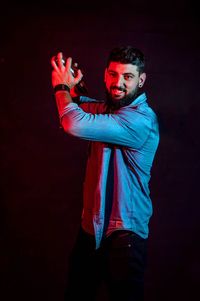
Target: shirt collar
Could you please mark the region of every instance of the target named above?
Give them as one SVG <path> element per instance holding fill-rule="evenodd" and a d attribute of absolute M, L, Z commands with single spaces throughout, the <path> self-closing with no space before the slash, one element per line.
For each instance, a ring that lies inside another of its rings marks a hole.
<path fill-rule="evenodd" d="M 146 98 L 146 93 L 144 92 L 142 93 L 133 100 L 134 101 L 125 107 L 131 107 L 136 106 L 144 102 L 146 102 L 147 96 Z"/>

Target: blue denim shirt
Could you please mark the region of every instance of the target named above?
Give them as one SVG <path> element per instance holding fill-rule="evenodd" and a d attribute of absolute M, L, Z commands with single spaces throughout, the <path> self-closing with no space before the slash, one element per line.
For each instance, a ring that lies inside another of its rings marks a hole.
<path fill-rule="evenodd" d="M 90 141 L 86 172 L 84 181 L 82 223 L 84 230 L 91 234 L 94 234 L 96 239 L 96 248 L 99 247 L 103 236 L 108 235 L 118 229 L 125 229 L 133 231 L 144 238 L 148 237 L 149 230 L 148 228 L 149 220 L 152 214 L 152 204 L 150 196 L 149 185 L 152 164 L 159 142 L 159 131 L 157 118 L 155 113 L 149 106 L 147 102 L 146 94 L 142 92 L 130 105 L 122 107 L 113 113 L 106 113 L 106 104 L 84 96 L 80 97 L 81 104 L 71 103 L 66 106 L 59 111 L 62 126 L 68 134 Z"/>

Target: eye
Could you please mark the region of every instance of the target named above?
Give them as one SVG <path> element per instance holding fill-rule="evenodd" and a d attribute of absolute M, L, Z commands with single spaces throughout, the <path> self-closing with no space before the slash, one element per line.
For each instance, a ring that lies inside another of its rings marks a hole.
<path fill-rule="evenodd" d="M 109 76 L 113 78 L 115 78 L 116 77 L 116 73 L 112 72 L 109 72 Z"/>
<path fill-rule="evenodd" d="M 132 80 L 134 78 L 133 75 L 127 74 L 125 76 L 124 74 L 124 79 L 127 80 Z"/>

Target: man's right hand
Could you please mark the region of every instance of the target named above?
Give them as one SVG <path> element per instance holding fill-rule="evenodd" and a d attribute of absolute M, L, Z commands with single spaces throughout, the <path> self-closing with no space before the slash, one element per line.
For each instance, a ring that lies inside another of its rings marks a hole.
<path fill-rule="evenodd" d="M 77 93 L 75 96 L 75 93 L 76 93 L 74 88 L 81 80 L 83 76 L 83 75 L 80 69 L 77 69 L 77 73 L 75 77 L 74 76 L 71 71 L 72 65 L 72 58 L 70 57 L 69 56 L 66 60 L 66 65 L 64 65 L 63 60 L 63 56 L 62 52 L 60 52 L 56 55 L 58 56 L 53 56 L 51 60 L 51 64 L 53 68 L 52 75 L 52 83 L 53 89 L 56 85 L 63 84 L 64 84 L 68 86 L 72 92 L 72 93 L 74 96 L 71 97 L 77 96 Z"/>

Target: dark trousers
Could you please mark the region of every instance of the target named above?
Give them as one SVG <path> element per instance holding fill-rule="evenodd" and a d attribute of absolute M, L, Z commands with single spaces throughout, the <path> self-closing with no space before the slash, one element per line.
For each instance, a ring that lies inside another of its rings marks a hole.
<path fill-rule="evenodd" d="M 70 259 L 68 285 L 66 290 L 65 299 L 67 301 L 72 301 L 83 300 L 92 301 L 96 300 L 99 286 L 104 280 L 108 293 L 109 300 L 116 301 L 144 301 L 144 273 L 146 262 L 146 258 L 147 240 L 130 231 L 120 230 L 115 231 L 107 238 L 103 240 L 100 248 L 95 251 L 95 240 L 93 236 L 88 234 L 81 229 L 80 231 Z"/>

